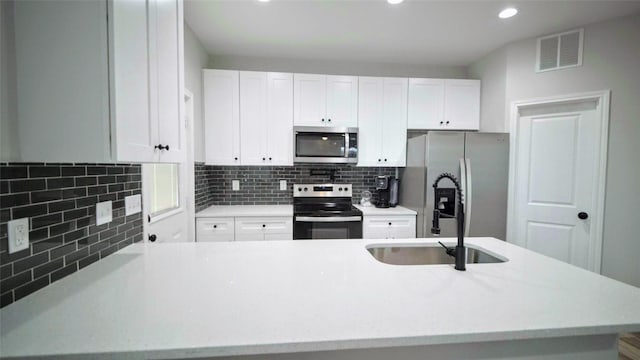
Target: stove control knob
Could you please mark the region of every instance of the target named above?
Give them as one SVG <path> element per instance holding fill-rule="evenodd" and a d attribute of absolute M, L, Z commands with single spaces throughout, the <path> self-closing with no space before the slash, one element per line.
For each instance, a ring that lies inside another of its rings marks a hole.
<path fill-rule="evenodd" d="M 298 190 L 300 193 L 302 190 L 302 188 L 299 187 Z"/>
<path fill-rule="evenodd" d="M 345 186 L 344 191 L 348 191 L 348 188 L 346 187 Z"/>
<path fill-rule="evenodd" d="M 304 189 L 305 192 L 309 190 L 308 189 L 306 186 Z"/>
<path fill-rule="evenodd" d="M 344 189 L 341 187 L 337 190 L 342 191 Z"/>

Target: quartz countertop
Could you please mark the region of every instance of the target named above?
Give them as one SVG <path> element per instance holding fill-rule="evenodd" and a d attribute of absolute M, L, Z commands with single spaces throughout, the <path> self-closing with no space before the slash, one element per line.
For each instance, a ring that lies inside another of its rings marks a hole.
<path fill-rule="evenodd" d="M 416 211 L 400 206 L 393 207 L 387 208 L 378 208 L 372 205 L 366 207 L 361 205 L 355 204 L 354 206 L 358 209 L 362 211 L 364 216 L 383 216 L 412 215 L 416 215 L 417 213 Z"/>
<path fill-rule="evenodd" d="M 376 261 L 365 248 L 373 244 L 391 244 L 382 240 L 355 240 L 263 241 L 200 243 L 137 243 L 121 250 L 98 262 L 0 310 L 0 344 L 3 357 L 51 355 L 61 357 L 72 355 L 95 358 L 183 358 L 198 357 L 461 343 L 640 331 L 640 289 L 604 277 L 492 238 L 468 238 L 466 244 L 508 259 L 505 263 L 467 265 L 467 272 L 455 271 L 451 265 L 389 265 Z M 392 243 L 437 246 L 434 239 L 396 240 Z M 453 244 L 455 239 L 445 238 L 443 242 Z"/>
<path fill-rule="evenodd" d="M 293 217 L 293 205 L 215 205 L 207 208 L 196 213 L 196 218 L 217 217 L 260 217 L 283 216 Z"/>

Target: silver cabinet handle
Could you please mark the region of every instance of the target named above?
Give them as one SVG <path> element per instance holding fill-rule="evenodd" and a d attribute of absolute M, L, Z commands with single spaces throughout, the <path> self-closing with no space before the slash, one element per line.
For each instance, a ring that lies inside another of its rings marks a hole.
<path fill-rule="evenodd" d="M 361 217 L 357 216 L 354 216 L 350 217 L 295 217 L 295 221 L 306 222 L 354 222 L 361 221 Z"/>

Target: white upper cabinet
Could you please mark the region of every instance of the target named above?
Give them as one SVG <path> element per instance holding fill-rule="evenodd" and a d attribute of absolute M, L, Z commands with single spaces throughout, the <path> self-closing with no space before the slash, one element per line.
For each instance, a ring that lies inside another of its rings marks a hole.
<path fill-rule="evenodd" d="M 293 75 L 284 73 L 248 72 L 240 72 L 240 142 L 241 146 L 240 155 L 242 165 L 292 165 L 293 103 Z"/>
<path fill-rule="evenodd" d="M 480 80 L 446 80 L 445 85 L 445 103 L 444 124 L 446 129 L 457 130 L 479 130 L 480 112 Z"/>
<path fill-rule="evenodd" d="M 183 22 L 182 0 L 157 0 L 137 1 L 114 0 L 78 2 L 15 2 L 16 49 L 16 79 L 18 92 L 19 136 L 21 161 L 70 162 L 178 162 L 184 154 L 183 89 L 183 63 L 182 56 Z"/>
<path fill-rule="evenodd" d="M 359 143 L 358 166 L 385 166 L 402 167 L 406 165 L 407 100 L 407 79 L 400 78 L 359 77 L 359 120 L 358 124 L 359 130 Z"/>
<path fill-rule="evenodd" d="M 358 118 L 357 112 L 358 108 L 358 78 L 354 76 L 340 76 L 309 74 L 294 74 L 294 124 L 298 126 L 328 126 L 351 127 L 357 126 Z"/>
<path fill-rule="evenodd" d="M 268 86 L 267 93 L 267 120 L 268 124 L 266 134 L 267 144 L 268 165 L 289 166 L 293 165 L 293 114 L 294 110 L 293 97 L 293 74 L 289 73 L 267 73 Z"/>
<path fill-rule="evenodd" d="M 408 107 L 408 128 L 413 129 L 431 129 L 438 128 L 440 124 L 444 119 L 444 105 L 445 79 L 417 79 L 411 78 L 409 82 Z"/>
<path fill-rule="evenodd" d="M 239 114 L 240 110 L 239 89 L 239 72 L 232 70 L 214 70 L 204 69 L 203 74 L 203 106 L 205 137 L 205 163 L 213 165 L 240 165 L 240 123 Z"/>
<path fill-rule="evenodd" d="M 203 73 L 204 93 L 204 111 L 206 142 L 206 163 L 213 165 L 261 165 L 284 166 L 293 165 L 293 74 L 224 70 L 214 70 L 204 69 Z"/>
<path fill-rule="evenodd" d="M 408 129 L 448 130 L 479 130 L 480 98 L 480 80 L 440 79 L 409 79 Z"/>

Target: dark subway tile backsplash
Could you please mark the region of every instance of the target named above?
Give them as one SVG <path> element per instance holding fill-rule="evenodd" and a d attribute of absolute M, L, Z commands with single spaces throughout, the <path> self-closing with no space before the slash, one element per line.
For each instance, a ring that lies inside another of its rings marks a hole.
<path fill-rule="evenodd" d="M 212 166 L 199 163 L 195 163 L 195 193 L 196 211 L 200 211 L 211 205 L 245 205 L 292 204 L 293 183 L 326 183 L 330 182 L 329 176 L 310 176 L 311 169 L 330 169 L 335 170 L 335 183 L 351 183 L 353 187 L 353 203 L 359 202 L 362 193 L 365 189 L 374 193 L 375 187 L 375 176 L 380 175 L 395 175 L 395 168 L 360 167 L 345 165 L 332 165 L 328 164 L 284 166 Z M 232 180 L 240 180 L 240 191 L 232 191 Z M 287 180 L 287 191 L 279 190 L 280 180 Z"/>
<path fill-rule="evenodd" d="M 0 163 L 0 307 L 6 306 L 135 242 L 142 240 L 142 213 L 124 217 L 124 197 L 141 193 L 141 166 L 126 164 L 80 164 Z M 24 217 L 29 217 L 29 248 L 12 254 L 8 254 L 7 221 Z M 113 222 L 99 226 L 95 226 L 95 203 L 108 200 L 113 200 Z"/>

